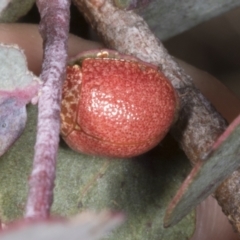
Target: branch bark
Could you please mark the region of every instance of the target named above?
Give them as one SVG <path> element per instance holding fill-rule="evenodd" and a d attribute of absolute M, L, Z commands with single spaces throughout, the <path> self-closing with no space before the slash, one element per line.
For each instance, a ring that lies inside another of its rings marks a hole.
<path fill-rule="evenodd" d="M 132 55 L 139 58 L 144 61 L 158 66 L 161 71 L 167 76 L 177 91 L 180 99 L 180 103 L 181 107 L 178 120 L 172 129 L 172 133 L 179 143 L 186 154 L 193 164 L 200 160 L 204 160 L 213 144 L 221 133 L 226 129 L 227 123 L 208 101 L 193 84 L 191 79 L 184 72 L 167 52 L 162 44 L 152 33 L 147 25 L 141 17 L 130 11 L 126 11 L 118 9 L 113 5 L 111 0 L 74 0 L 75 4 L 84 15 L 89 22 L 97 31 L 102 38 L 106 46 L 117 50 L 122 53 Z M 229 188 L 229 183 L 223 184 L 220 189 L 218 188 L 216 196 L 220 204 L 225 212 L 229 217 L 237 228 L 238 223 L 234 219 L 239 219 L 240 213 L 237 209 L 235 198 L 236 193 L 233 188 Z M 232 184 L 235 184 L 236 180 L 233 174 L 228 181 Z M 223 200 L 228 198 L 228 202 Z M 240 174 L 237 170 L 236 175 Z"/>
<path fill-rule="evenodd" d="M 37 136 L 34 159 L 33 168 L 29 181 L 29 191 L 25 214 L 25 218 L 44 218 L 48 217 L 50 209 L 52 203 L 55 174 L 56 164 L 56 158 L 59 140 L 60 120 L 60 107 L 62 83 L 65 77 L 65 72 L 67 60 L 67 44 L 69 28 L 69 12 L 70 0 L 52 0 L 50 1 L 38 0 L 37 5 L 41 16 L 40 31 L 44 44 L 44 58 L 42 66 L 41 79 L 43 80 L 44 84 L 41 90 L 38 105 L 39 112 L 38 115 Z"/>

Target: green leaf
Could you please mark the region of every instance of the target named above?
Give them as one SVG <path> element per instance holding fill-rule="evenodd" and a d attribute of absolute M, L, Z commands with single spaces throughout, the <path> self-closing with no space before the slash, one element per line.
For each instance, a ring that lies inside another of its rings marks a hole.
<path fill-rule="evenodd" d="M 14 22 L 27 13 L 31 8 L 35 2 L 35 0 L 20 0 L 22 1 L 16 0 L 1 0 L 0 3 L 0 22 L 5 22 L 3 23 L 10 22 Z"/>
<path fill-rule="evenodd" d="M 25 127 L 27 117 L 26 110 L 26 104 L 30 102 L 33 98 L 37 99 L 37 96 L 40 85 L 39 79 L 32 74 L 32 73 L 28 71 L 27 66 L 26 58 L 22 50 L 21 50 L 16 46 L 8 46 L 0 43 L 0 112 L 0 156 L 4 154 L 22 133 Z"/>
<path fill-rule="evenodd" d="M 223 180 L 227 177 L 235 170 L 239 167 L 240 163 L 240 156 L 239 158 L 240 150 L 240 114 L 230 125 L 225 131 L 218 139 L 213 146 L 211 150 L 205 160 L 199 161 L 192 170 L 182 185 L 179 189 L 172 201 L 168 206 L 165 218 L 164 223 L 166 227 L 175 225 L 177 223 L 195 207 L 208 196 L 215 191 L 217 187 L 221 184 Z"/>
<path fill-rule="evenodd" d="M 191 28 L 212 18 L 220 15 L 226 12 L 239 6 L 239 0 L 220 0 L 203 1 L 193 0 L 177 1 L 169 0 L 171 1 L 155 0 L 133 0 L 129 2 L 135 3 L 139 9 L 136 10 L 145 20 L 153 31 L 156 36 L 162 40 L 166 40 Z M 117 2 L 121 2 L 121 0 L 114 0 Z"/>
<path fill-rule="evenodd" d="M 57 174 L 55 185 L 54 202 L 52 210 L 53 215 L 70 216 L 86 210 L 94 210 L 111 209 L 125 213 L 127 217 L 126 223 L 118 229 L 106 239 L 131 240 L 137 239 L 140 240 L 152 239 L 150 240 L 164 240 L 187 239 L 192 235 L 195 225 L 195 216 L 194 212 L 187 216 L 178 226 L 168 229 L 163 229 L 163 218 L 167 204 L 191 168 L 186 158 L 179 149 L 175 142 L 170 138 L 166 138 L 164 142 L 158 147 L 146 154 L 132 160 L 108 159 L 84 155 L 74 152 L 61 142 L 58 155 Z M 12 149 L 5 154 L 0 161 L 0 218 L 5 222 L 21 217 L 24 210 L 27 192 L 27 179 L 30 173 L 32 163 L 36 124 L 36 108 L 32 106 L 28 108 L 29 120 L 24 133 L 12 148 Z"/>

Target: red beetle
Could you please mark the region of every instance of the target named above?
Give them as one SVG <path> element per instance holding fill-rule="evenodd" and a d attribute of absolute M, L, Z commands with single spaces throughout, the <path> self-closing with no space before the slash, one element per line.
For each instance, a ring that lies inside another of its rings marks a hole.
<path fill-rule="evenodd" d="M 100 51 L 82 54 L 71 60 L 67 70 L 67 77 L 63 87 L 61 118 L 61 133 L 63 138 L 70 147 L 76 151 L 88 154 L 113 157 L 122 157 L 127 158 L 141 154 L 149 150 L 155 146 L 161 141 L 168 131 L 176 116 L 176 111 L 178 104 L 177 96 L 174 89 L 168 79 L 154 67 L 139 60 L 131 57 L 121 55 L 113 51 L 104 50 Z"/>

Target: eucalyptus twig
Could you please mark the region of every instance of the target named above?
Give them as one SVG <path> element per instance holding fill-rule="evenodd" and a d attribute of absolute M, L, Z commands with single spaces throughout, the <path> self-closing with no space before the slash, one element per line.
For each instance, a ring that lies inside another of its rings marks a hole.
<path fill-rule="evenodd" d="M 62 82 L 64 81 L 67 56 L 67 45 L 69 26 L 69 12 L 70 0 L 53 0 L 49 1 L 41 0 L 37 0 L 37 4 L 41 17 L 40 32 L 44 41 L 44 58 L 42 68 L 41 78 L 44 83 L 40 93 L 38 107 L 39 111 L 38 115 L 37 136 L 34 159 L 33 168 L 29 181 L 30 186 L 26 208 L 25 217 L 28 218 L 44 218 L 48 217 L 50 209 L 52 203 L 55 174 L 56 164 L 56 158 L 59 140 L 60 120 L 60 106 Z"/>
<path fill-rule="evenodd" d="M 188 157 L 194 165 L 198 160 L 203 160 L 207 155 L 211 147 L 221 133 L 225 130 L 227 123 L 202 94 L 194 86 L 191 79 L 184 72 L 167 52 L 161 43 L 152 33 L 147 25 L 142 18 L 131 11 L 122 10 L 113 5 L 112 0 L 74 0 L 76 5 L 90 23 L 98 32 L 108 47 L 115 49 L 122 53 L 132 55 L 139 58 L 144 61 L 157 65 L 162 72 L 168 77 L 177 91 L 180 99 L 180 110 L 178 120 L 172 129 L 172 133 L 178 141 Z M 217 194 L 219 202 L 236 227 L 238 223 L 234 219 L 240 219 L 240 213 L 237 208 L 234 188 L 230 188 L 230 184 L 226 183 L 221 185 L 221 190 L 218 189 Z M 234 175 L 229 177 L 232 185 L 236 183 Z M 234 172 L 239 175 L 239 171 Z"/>

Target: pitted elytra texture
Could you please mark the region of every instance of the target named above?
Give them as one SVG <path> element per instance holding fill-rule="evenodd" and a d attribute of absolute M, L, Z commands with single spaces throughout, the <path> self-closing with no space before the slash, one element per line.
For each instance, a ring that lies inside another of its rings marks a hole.
<path fill-rule="evenodd" d="M 177 102 L 175 91 L 169 81 L 159 72 L 156 69 L 137 61 L 131 61 L 122 59 L 104 58 L 87 58 L 82 61 L 81 67 L 74 65 L 67 68 L 67 78 L 64 84 L 63 90 L 62 123 L 62 134 L 65 140 L 70 147 L 77 151 L 89 154 L 117 157 L 128 157 L 138 155 L 149 150 L 158 144 L 168 131 L 174 119 Z"/>
<path fill-rule="evenodd" d="M 74 125 L 74 121 L 76 121 L 77 108 L 80 96 L 79 91 L 80 93 L 80 87 L 82 79 L 82 74 L 80 66 L 76 65 L 72 66 L 74 67 L 68 67 L 67 69 L 67 73 L 68 71 L 66 82 L 63 86 L 63 96 L 61 108 L 61 118 L 62 122 L 61 127 L 61 133 L 66 136 L 72 129 L 73 125 Z"/>

